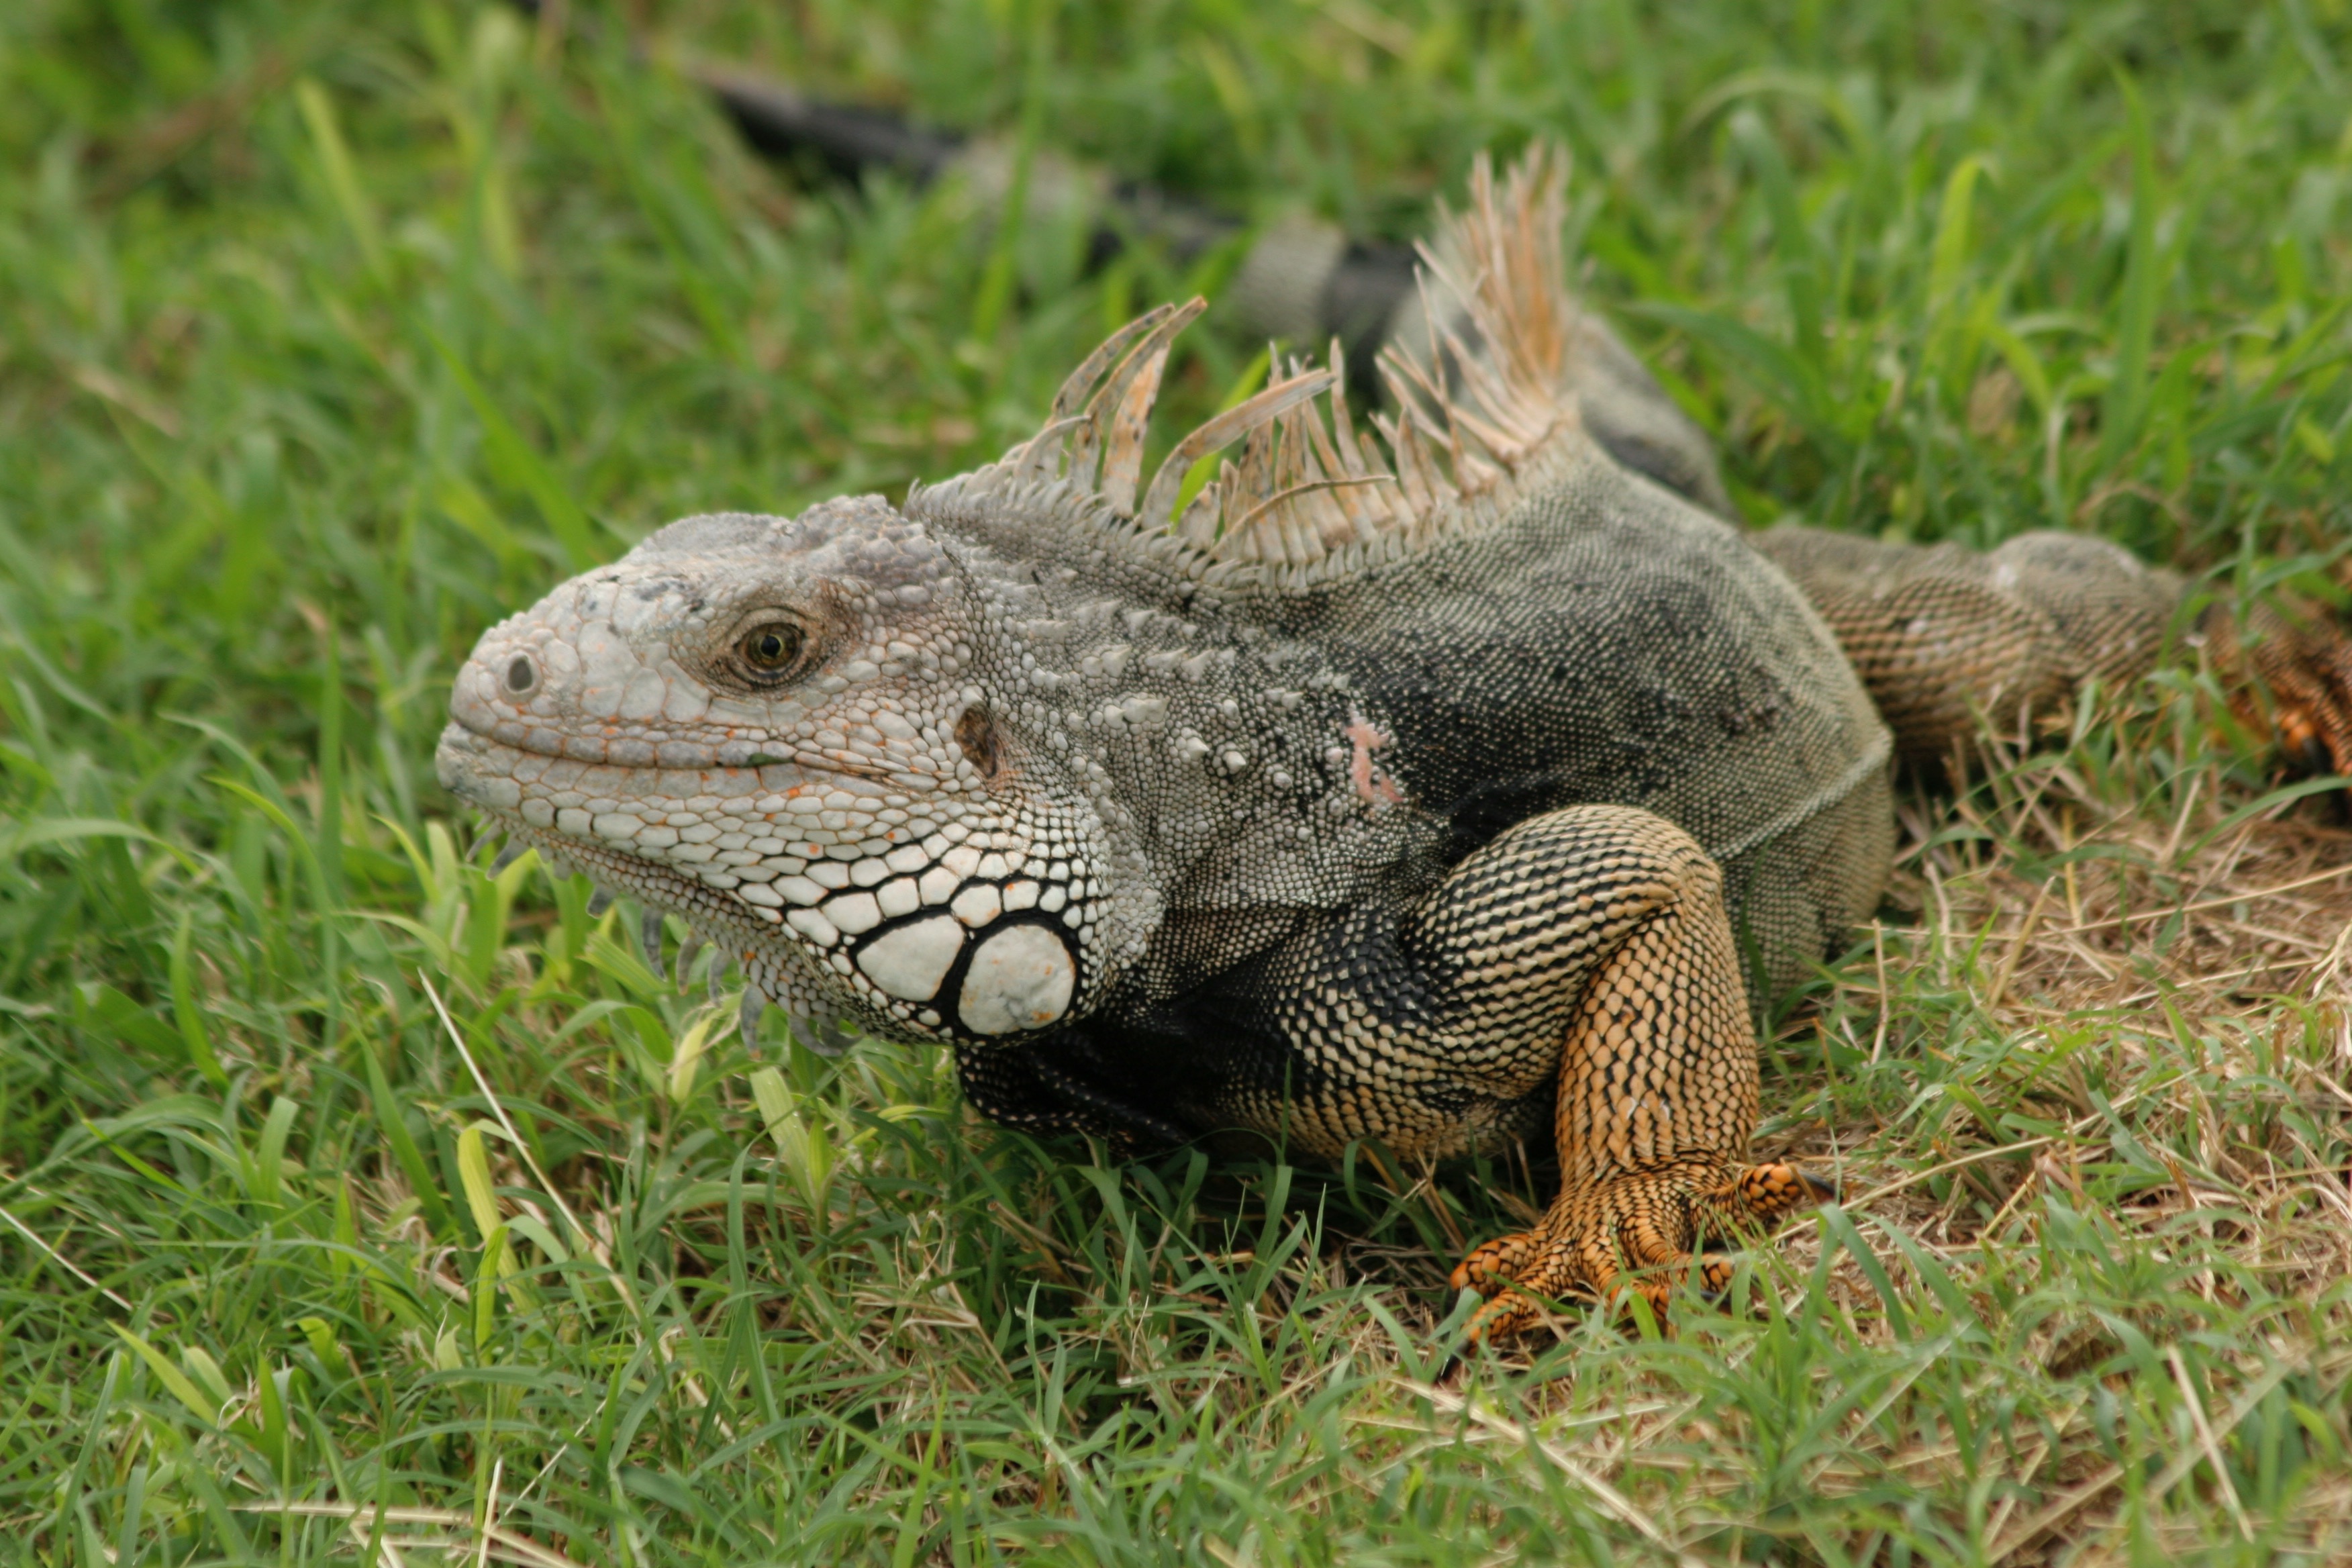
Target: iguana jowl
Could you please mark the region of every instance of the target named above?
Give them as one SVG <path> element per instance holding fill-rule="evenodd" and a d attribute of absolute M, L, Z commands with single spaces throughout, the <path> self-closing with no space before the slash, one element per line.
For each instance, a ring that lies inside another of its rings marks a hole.
<path fill-rule="evenodd" d="M 1788 1165 L 1748 1163 L 1759 1084 L 1748 990 L 1801 976 L 1880 896 L 1892 845 L 1887 710 L 1906 752 L 1934 755 L 1974 709 L 2035 701 L 2080 673 L 2144 669 L 2164 636 L 2179 590 L 2108 545 L 2041 534 L 1984 562 L 1787 531 L 1749 540 L 1708 510 L 1722 496 L 1705 442 L 1618 343 L 1563 291 L 1561 167 L 1538 153 L 1496 190 L 1483 171 L 1432 251 L 1433 342 L 1385 361 L 1395 411 L 1375 440 L 1351 425 L 1339 364 L 1301 371 L 1185 437 L 1144 485 L 1143 435 L 1171 339 L 1199 308 L 1160 308 L 1113 337 L 1069 378 L 1041 432 L 994 464 L 890 503 L 873 496 L 824 502 L 792 519 L 732 514 L 686 519 L 486 633 L 457 682 L 438 763 L 443 784 L 553 858 L 689 924 L 741 962 L 751 1003 L 952 1048 L 969 1098 L 1002 1121 L 1151 1141 L 1245 1127 L 1328 1157 L 1358 1137 L 1441 1156 L 1555 1129 L 1563 1189 L 1540 1226 L 1475 1251 L 1454 1277 L 1496 1297 L 1480 1326 L 1499 1332 L 1530 1321 L 1527 1299 L 1634 1285 L 1661 1304 L 1696 1249 L 1813 1202 L 1826 1187 Z M 1182 479 L 1201 457 L 1240 441 L 1243 454 L 1181 509 Z"/>

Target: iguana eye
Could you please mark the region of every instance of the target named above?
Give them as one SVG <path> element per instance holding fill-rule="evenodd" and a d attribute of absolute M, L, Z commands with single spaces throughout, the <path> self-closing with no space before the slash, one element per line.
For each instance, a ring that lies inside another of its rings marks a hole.
<path fill-rule="evenodd" d="M 738 639 L 737 651 L 748 674 L 758 679 L 772 680 L 789 672 L 799 661 L 805 640 L 803 630 L 794 623 L 781 620 L 759 624 L 746 630 Z"/>

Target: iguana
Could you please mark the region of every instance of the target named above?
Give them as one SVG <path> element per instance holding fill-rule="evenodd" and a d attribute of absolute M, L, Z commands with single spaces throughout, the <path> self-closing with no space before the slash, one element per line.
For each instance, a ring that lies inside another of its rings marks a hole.
<path fill-rule="evenodd" d="M 1734 527 L 1706 440 L 1563 281 L 1564 160 L 1538 149 L 1497 185 L 1483 163 L 1427 255 L 1423 340 L 1382 356 L 1391 411 L 1358 428 L 1338 349 L 1181 438 L 1145 482 L 1146 428 L 1172 341 L 1202 303 L 1150 310 L 1091 353 L 1061 388 L 1041 429 L 992 464 L 906 496 L 835 499 L 789 518 L 727 513 L 678 521 L 487 632 L 457 679 L 437 762 L 443 784 L 524 842 L 722 946 L 746 975 L 746 1040 L 763 1006 L 950 1048 L 968 1100 L 1000 1122 L 1150 1144 L 1243 1129 L 1325 1159 L 1366 1138 L 1410 1158 L 1496 1148 L 1552 1129 L 1562 1184 L 1539 1224 L 1473 1251 L 1452 1278 L 1489 1296 L 1474 1331 L 1497 1335 L 1536 1321 L 1535 1300 L 1639 1289 L 1661 1309 L 1693 1261 L 1711 1289 L 1728 1279 L 1724 1247 L 1832 1191 L 1821 1176 L 1748 1156 L 1759 1089 L 1751 999 L 1797 982 L 1875 907 L 1890 868 L 1892 761 L 1942 756 L 1976 716 L 2046 706 L 2087 674 L 2120 681 L 2149 668 L 2179 619 L 2179 583 L 2095 539 L 2039 532 L 1981 557 L 1789 529 L 1748 536 Z M 1202 458 L 1242 445 L 1195 493 Z"/>

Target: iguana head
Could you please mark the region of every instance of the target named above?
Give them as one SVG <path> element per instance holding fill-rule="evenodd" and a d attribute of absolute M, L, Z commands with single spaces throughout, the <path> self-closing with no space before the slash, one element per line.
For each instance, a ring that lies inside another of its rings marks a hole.
<path fill-rule="evenodd" d="M 1144 428 L 1174 335 L 1201 307 L 1160 307 L 1112 337 L 1066 382 L 1042 431 L 993 464 L 892 505 L 875 496 L 823 502 L 793 519 L 727 513 L 679 521 L 486 633 L 457 679 L 437 763 L 444 785 L 554 859 L 688 922 L 740 958 L 755 995 L 893 1036 L 974 1043 L 1014 1040 L 1084 1016 L 1134 963 L 1160 919 L 1171 867 L 1192 865 L 1192 888 L 1244 884 L 1269 854 L 1361 869 L 1398 796 L 1369 758 L 1380 731 L 1349 705 L 1343 681 L 1276 648 L 1236 672 L 1244 635 L 1203 633 L 1221 598 L 1313 591 L 1497 514 L 1574 423 L 1560 380 L 1572 310 L 1558 289 L 1559 172 L 1534 162 L 1498 207 L 1483 180 L 1461 235 L 1504 265 L 1459 290 L 1485 353 L 1449 339 L 1458 398 L 1398 358 L 1385 450 L 1349 426 L 1339 363 L 1294 374 L 1180 440 L 1147 488 L 1140 483 Z M 1206 454 L 1246 437 L 1242 461 L 1188 498 L 1184 479 Z M 1505 273 L 1548 286 L 1513 294 Z M 1331 394 L 1328 429 L 1308 400 Z M 1217 855 L 1240 873 L 1201 871 Z"/>
<path fill-rule="evenodd" d="M 438 762 L 444 784 L 532 842 L 731 945 L 762 990 L 803 1012 L 856 1013 L 868 1026 L 944 1038 L 998 1039 L 1051 1026 L 1074 1015 L 1109 966 L 1104 942 L 1118 928 L 1107 869 L 1117 849 L 1087 795 L 1002 717 L 1006 595 L 958 563 L 931 531 L 873 496 L 824 503 L 793 519 L 731 514 L 691 518 L 666 527 L 614 564 L 583 574 L 485 635 L 457 681 Z"/>

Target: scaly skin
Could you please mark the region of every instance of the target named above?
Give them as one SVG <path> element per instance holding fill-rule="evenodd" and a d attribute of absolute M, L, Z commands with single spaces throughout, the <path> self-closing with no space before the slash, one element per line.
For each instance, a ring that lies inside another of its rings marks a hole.
<path fill-rule="evenodd" d="M 1661 1308 L 1695 1256 L 1759 1233 L 1830 1189 L 1785 1163 L 1749 1163 L 1758 1082 L 1748 986 L 1796 979 L 1875 903 L 1891 853 L 1890 739 L 1846 656 L 1856 656 L 1911 753 L 1933 753 L 1977 709 L 2041 701 L 2083 672 L 2126 679 L 2153 657 L 2178 589 L 2122 556 L 2037 535 L 1986 564 L 1781 533 L 1765 539 L 1844 639 L 1767 557 L 1708 510 L 1723 494 L 1704 440 L 1601 325 L 1561 291 L 1561 178 L 1538 153 L 1498 195 L 1483 171 L 1433 254 L 1445 348 L 1385 362 L 1396 416 L 1378 444 L 1353 432 L 1339 364 L 1297 374 L 1184 439 L 1146 488 L 1141 437 L 1172 336 L 1200 307 L 1150 312 L 1079 367 L 1040 434 L 993 465 L 907 498 L 829 500 L 796 517 L 688 518 L 486 633 L 457 681 L 437 762 L 443 784 L 518 837 L 719 943 L 745 973 L 745 1033 L 772 999 L 802 1019 L 952 1048 L 968 1098 L 1001 1121 L 1140 1145 L 1240 1129 L 1323 1158 L 1370 1138 L 1408 1157 L 1499 1148 L 1552 1127 L 1563 1184 L 1539 1226 L 1475 1250 L 1454 1279 L 1491 1297 L 1474 1332 L 1511 1332 L 1535 1321 L 1534 1298 L 1639 1290 Z M 1243 454 L 1177 516 L 1178 481 L 1202 454 L 1242 439 Z"/>

